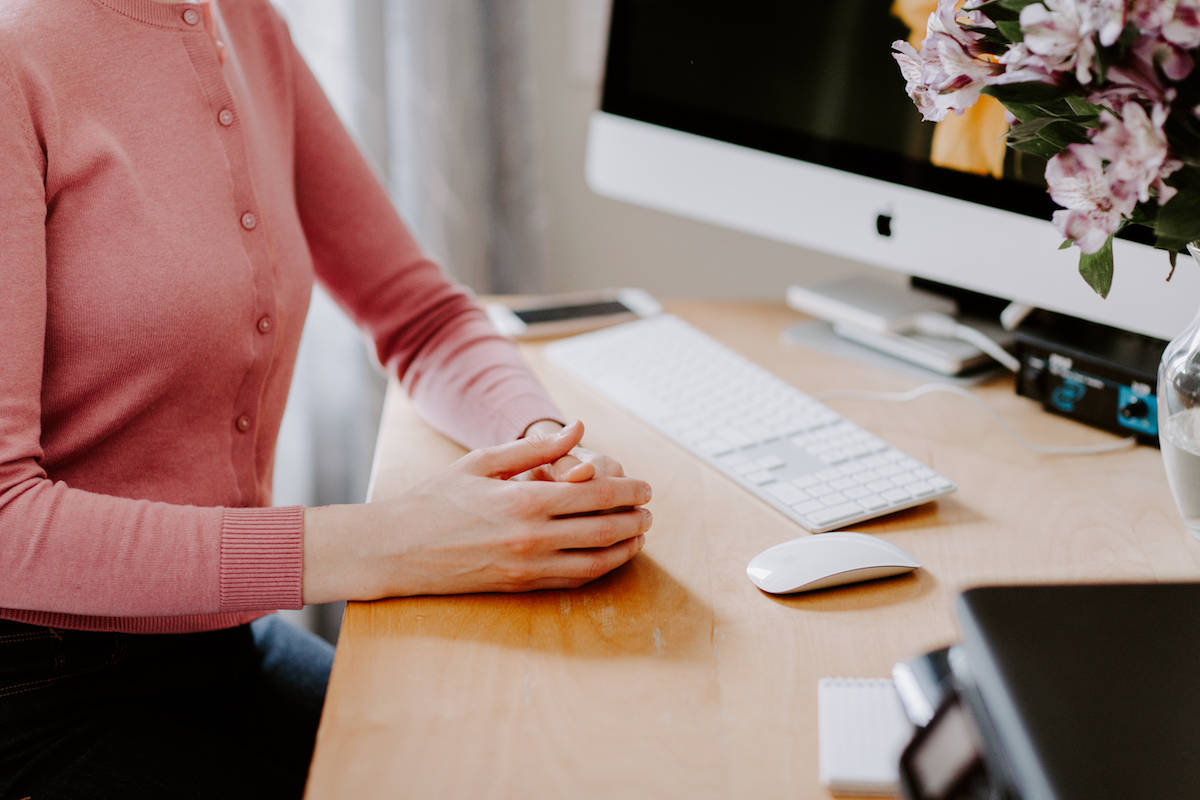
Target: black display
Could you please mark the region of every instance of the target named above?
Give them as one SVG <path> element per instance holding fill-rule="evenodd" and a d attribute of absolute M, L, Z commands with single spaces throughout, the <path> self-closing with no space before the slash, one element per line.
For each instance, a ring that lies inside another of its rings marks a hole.
<path fill-rule="evenodd" d="M 1003 149 L 1003 116 L 1000 134 L 981 141 L 1003 165 L 1003 178 L 931 164 L 936 124 L 924 121 L 904 91 L 904 81 L 890 52 L 893 40 L 922 38 L 925 19 L 936 3 L 904 0 L 841 0 L 817 3 L 794 0 L 690 0 L 686 3 L 663 0 L 614 0 L 602 111 L 1049 220 L 1055 206 L 1045 193 L 1043 161 Z"/>

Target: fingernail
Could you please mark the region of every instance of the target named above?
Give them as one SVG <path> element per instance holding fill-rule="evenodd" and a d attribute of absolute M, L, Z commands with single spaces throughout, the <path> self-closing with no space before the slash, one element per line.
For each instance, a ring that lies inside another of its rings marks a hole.
<path fill-rule="evenodd" d="M 645 503 L 649 502 L 652 498 L 652 491 L 651 487 L 647 483 L 643 488 L 640 494 L 641 498 L 640 503 Z"/>
<path fill-rule="evenodd" d="M 653 520 L 653 516 L 652 512 L 648 509 L 642 507 L 642 511 L 644 515 L 644 530 L 650 528 L 652 524 Z"/>

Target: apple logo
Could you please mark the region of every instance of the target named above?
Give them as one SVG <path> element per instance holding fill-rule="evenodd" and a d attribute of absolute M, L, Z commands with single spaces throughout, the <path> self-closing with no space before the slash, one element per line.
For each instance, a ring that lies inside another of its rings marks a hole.
<path fill-rule="evenodd" d="M 877 215 L 875 224 L 877 232 L 880 236 L 887 237 L 891 237 L 892 233 L 891 225 L 893 217 L 889 214 L 881 214 Z"/>

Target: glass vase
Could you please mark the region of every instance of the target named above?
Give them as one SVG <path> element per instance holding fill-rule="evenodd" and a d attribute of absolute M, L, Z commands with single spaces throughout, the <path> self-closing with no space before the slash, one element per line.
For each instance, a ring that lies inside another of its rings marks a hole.
<path fill-rule="evenodd" d="M 1193 537 L 1200 539 L 1200 312 L 1187 328 L 1168 344 L 1163 353 L 1158 371 L 1157 402 L 1160 444 L 1169 485 L 1186 528 Z M 1189 253 L 1200 263 L 1200 246 L 1188 244 Z"/>

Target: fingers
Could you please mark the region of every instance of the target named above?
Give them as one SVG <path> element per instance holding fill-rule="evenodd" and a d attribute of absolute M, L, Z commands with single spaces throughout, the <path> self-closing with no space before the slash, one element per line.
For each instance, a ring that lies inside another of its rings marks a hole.
<path fill-rule="evenodd" d="M 625 473 L 621 464 L 616 460 L 606 455 L 588 452 L 590 453 L 584 456 L 584 462 L 592 464 L 596 477 L 624 477 Z"/>
<path fill-rule="evenodd" d="M 600 577 L 625 564 L 640 552 L 644 546 L 645 535 L 639 535 L 608 547 L 591 550 L 567 550 L 552 556 L 545 566 L 543 577 L 534 581 L 530 588 L 573 588 Z"/>
<path fill-rule="evenodd" d="M 589 480 L 595 477 L 621 477 L 625 474 L 619 462 L 608 456 L 594 452 L 582 447 L 577 447 L 571 453 L 555 462 L 548 468 L 556 480 L 575 482 Z"/>
<path fill-rule="evenodd" d="M 583 424 L 576 420 L 554 435 L 545 437 L 529 437 L 501 445 L 473 451 L 463 458 L 461 463 L 475 475 L 505 479 L 534 468 L 551 463 L 563 457 L 578 444 L 583 435 Z"/>
<path fill-rule="evenodd" d="M 553 521 L 549 527 L 553 537 L 550 544 L 560 550 L 595 548 L 605 548 L 645 533 L 652 526 L 653 514 L 646 508 L 631 508 L 623 511 L 591 516 L 563 518 Z"/>
<path fill-rule="evenodd" d="M 551 480 L 571 482 L 577 482 L 589 480 L 596 476 L 596 470 L 591 463 L 584 461 L 571 453 L 553 463 L 546 468 Z"/>
<path fill-rule="evenodd" d="M 638 479 L 622 477 L 618 478 L 597 478 L 582 482 L 558 482 L 539 485 L 536 489 L 543 495 L 548 513 L 555 516 L 601 512 L 623 507 L 641 506 L 650 501 L 652 494 L 650 484 Z"/>
<path fill-rule="evenodd" d="M 608 547 L 589 551 L 564 551 L 559 557 L 559 570 L 564 577 L 581 579 L 587 581 L 597 578 L 628 562 L 644 547 L 644 535 L 640 535 Z"/>

